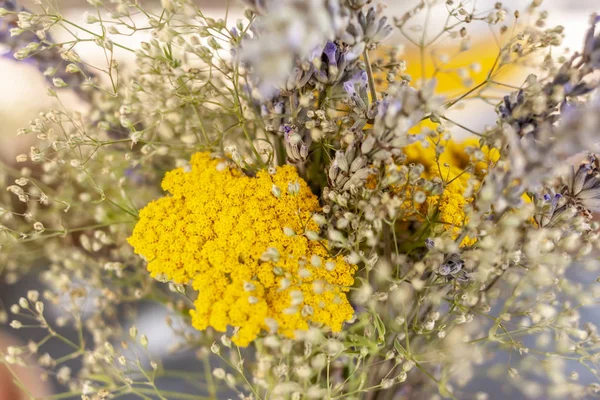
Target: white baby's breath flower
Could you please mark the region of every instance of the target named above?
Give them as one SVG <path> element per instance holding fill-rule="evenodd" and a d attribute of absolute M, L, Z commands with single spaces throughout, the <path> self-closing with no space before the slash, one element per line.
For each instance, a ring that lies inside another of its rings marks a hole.
<path fill-rule="evenodd" d="M 21 322 L 17 320 L 12 320 L 10 324 L 11 328 L 16 329 L 20 329 L 24 326 L 23 325 Z"/>

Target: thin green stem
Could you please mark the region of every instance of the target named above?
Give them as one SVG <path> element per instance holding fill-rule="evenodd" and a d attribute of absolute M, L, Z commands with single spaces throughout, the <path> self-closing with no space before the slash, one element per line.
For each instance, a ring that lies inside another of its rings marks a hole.
<path fill-rule="evenodd" d="M 366 47 L 364 51 L 363 50 L 363 55 L 365 63 L 366 73 L 367 73 L 369 89 L 370 89 L 371 99 L 372 103 L 377 101 L 377 96 L 374 78 L 372 68 L 371 62 L 369 56 L 368 50 Z"/>

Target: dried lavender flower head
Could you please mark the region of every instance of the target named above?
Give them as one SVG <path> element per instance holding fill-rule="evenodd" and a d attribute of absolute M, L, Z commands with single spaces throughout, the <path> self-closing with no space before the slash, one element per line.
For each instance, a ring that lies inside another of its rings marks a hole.
<path fill-rule="evenodd" d="M 586 160 L 579 165 L 579 167 L 572 166 L 570 174 L 567 179 L 567 182 L 562 191 L 562 194 L 565 198 L 568 204 L 575 206 L 581 212 L 591 217 L 591 213 L 600 212 L 600 169 L 597 156 L 592 154 L 588 156 Z"/>

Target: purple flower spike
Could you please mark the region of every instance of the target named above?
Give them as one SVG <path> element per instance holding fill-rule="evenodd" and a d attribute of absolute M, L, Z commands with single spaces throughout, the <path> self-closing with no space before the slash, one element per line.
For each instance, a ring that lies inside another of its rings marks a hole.
<path fill-rule="evenodd" d="M 346 82 L 343 85 L 345 91 L 351 96 L 355 96 L 357 95 L 356 91 L 354 87 L 354 82 L 351 80 Z"/>
<path fill-rule="evenodd" d="M 435 247 L 434 241 L 430 238 L 427 238 L 425 241 L 425 243 L 426 247 L 430 250 L 434 249 Z"/>
<path fill-rule="evenodd" d="M 359 79 L 360 83 L 365 87 L 369 86 L 368 85 L 368 76 L 366 72 L 367 71 L 363 71 L 357 74 L 361 75 L 359 77 Z"/>
<path fill-rule="evenodd" d="M 337 51 L 337 45 L 336 45 L 332 42 L 327 42 L 327 43 L 323 51 L 323 52 L 327 57 L 330 65 L 334 65 L 338 62 L 336 61 Z"/>
<path fill-rule="evenodd" d="M 290 138 L 290 136 L 293 130 L 291 126 L 286 124 L 287 125 L 283 125 L 284 139 L 287 142 L 289 142 Z"/>

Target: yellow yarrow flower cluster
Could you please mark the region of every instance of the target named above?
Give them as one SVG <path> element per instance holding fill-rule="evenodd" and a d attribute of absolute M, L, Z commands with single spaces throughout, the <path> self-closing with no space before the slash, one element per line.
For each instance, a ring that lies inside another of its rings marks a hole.
<path fill-rule="evenodd" d="M 301 234 L 307 230 L 319 231 L 311 216 L 319 209 L 318 200 L 292 166 L 278 167 L 274 175 L 262 170 L 254 177 L 245 176 L 241 171 L 228 167 L 224 161 L 212 159 L 208 153 L 196 153 L 191 160 L 191 170 L 187 172 L 180 168 L 167 173 L 162 183 L 162 188 L 172 194 L 152 202 L 140 211 L 140 218 L 129 241 L 137 253 L 148 259 L 148 269 L 153 277 L 161 275 L 176 283 L 191 283 L 198 294 L 192 314 L 194 327 L 201 330 L 211 327 L 218 331 L 225 331 L 228 326 L 239 328 L 232 341 L 245 347 L 264 330 L 276 331 L 288 337 L 294 337 L 296 330 L 307 330 L 310 323 L 329 327 L 333 331 L 340 331 L 344 322 L 352 318 L 353 310 L 345 294 L 352 284 L 356 267 L 347 263 L 341 256 L 330 257 L 325 243 L 309 240 Z"/>
<path fill-rule="evenodd" d="M 490 163 L 496 162 L 499 157 L 498 150 L 483 148 L 484 160 L 472 164 L 471 156 L 466 151 L 467 147 L 480 147 L 477 139 L 469 139 L 460 143 L 450 140 L 444 143 L 444 150 L 437 158 L 434 145 L 424 146 L 419 141 L 404 148 L 407 159 L 406 162 L 424 165 L 423 177 L 428 179 L 439 178 L 445 183 L 443 193 L 438 196 L 429 196 L 422 206 L 420 211 L 427 215 L 437 211 L 437 219 L 440 223 L 436 228 L 451 232 L 454 239 L 460 234 L 462 226 L 467 223 L 467 217 L 463 208 L 474 199 L 465 197 L 465 193 L 472 174 L 466 170 L 469 164 L 473 165 L 472 171 L 476 174 L 482 175 Z M 466 237 L 461 243 L 462 246 L 468 246 L 475 243 L 474 239 Z"/>

